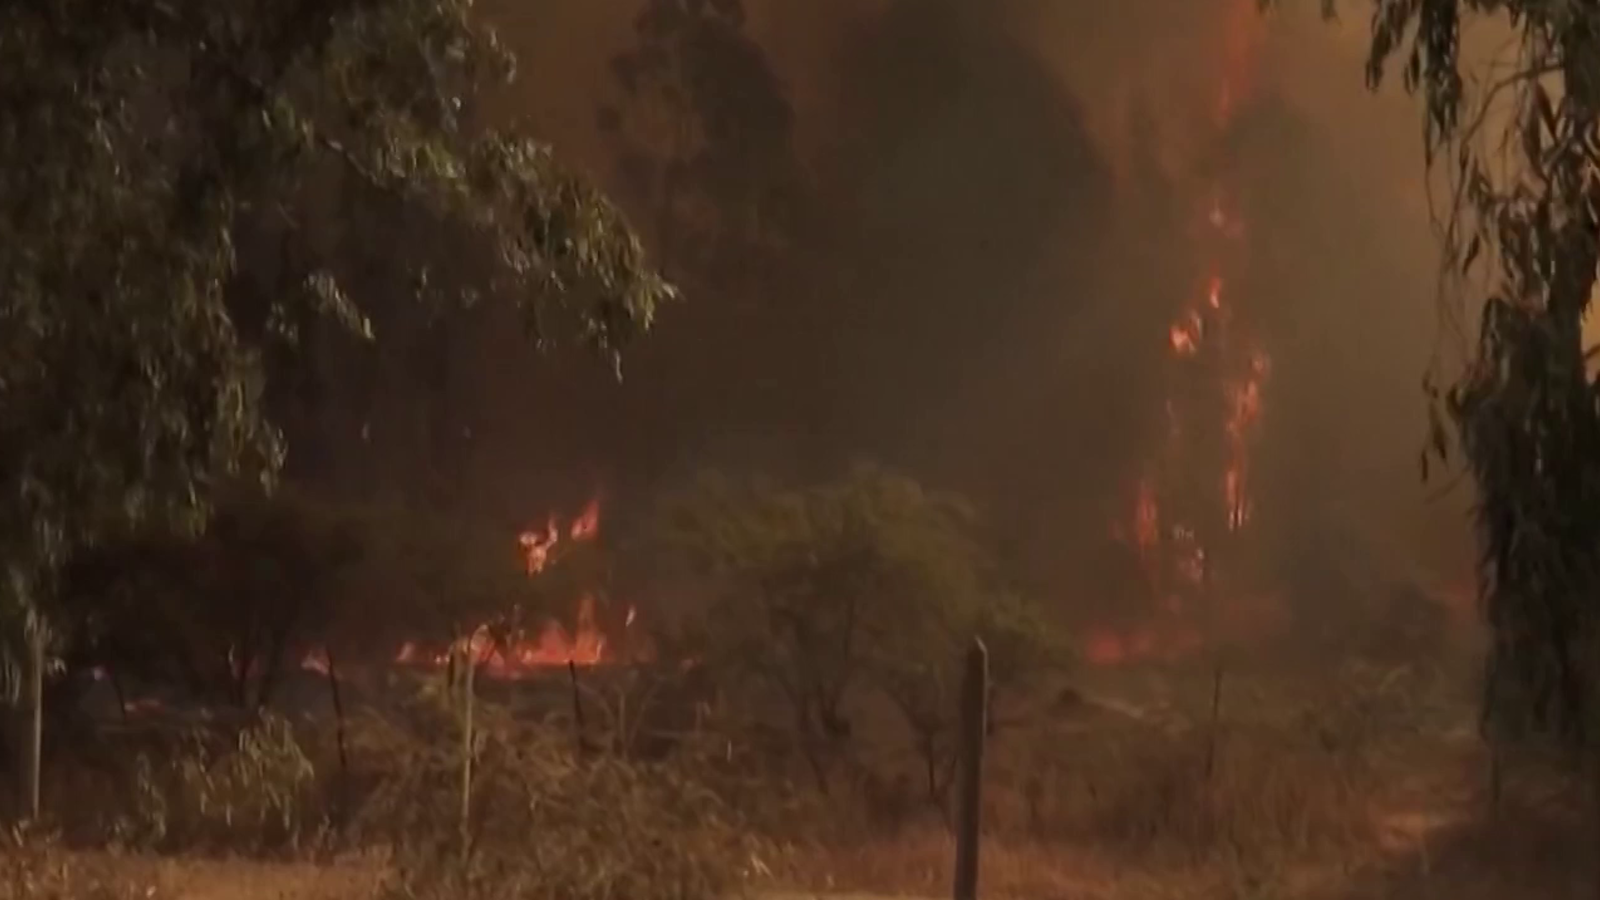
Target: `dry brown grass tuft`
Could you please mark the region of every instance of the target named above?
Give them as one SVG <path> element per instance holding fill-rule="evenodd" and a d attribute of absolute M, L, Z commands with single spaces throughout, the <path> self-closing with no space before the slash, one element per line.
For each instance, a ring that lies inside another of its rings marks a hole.
<path fill-rule="evenodd" d="M 1285 734 L 1263 728 L 1235 728 L 1213 735 L 1202 729 L 1133 735 L 1078 748 L 1064 764 L 1042 770 L 1033 786 L 1036 792 L 1010 792 L 1003 802 L 1024 804 L 1023 825 L 1030 837 L 1060 839 L 1146 857 L 1210 858 L 1221 852 L 1243 857 L 1274 853 L 1346 848 L 1370 840 L 1370 800 L 1377 785 L 1373 772 L 1362 759 L 1337 756 Z"/>
<path fill-rule="evenodd" d="M 1146 745 L 1099 757 L 1079 748 L 1073 771 L 1037 781 L 1035 794 L 991 779 L 983 862 L 984 893 L 996 897 L 1246 897 L 1294 878 L 1295 871 L 1337 856 L 1351 861 L 1369 854 L 1376 841 L 1372 806 L 1379 783 L 1328 760 L 1312 761 L 1284 753 L 1278 742 L 1235 733 L 1219 748 L 1211 775 L 1206 775 L 1204 736 L 1145 734 Z M 814 889 L 940 896 L 949 888 L 953 847 L 948 831 L 934 822 L 862 840 L 811 844 L 794 850 L 785 861 L 784 879 Z"/>
<path fill-rule="evenodd" d="M 502 900 L 538 895 L 589 900 L 714 900 L 740 889 L 941 896 L 948 891 L 954 850 L 943 820 L 914 790 L 883 791 L 906 777 L 886 755 L 827 798 L 798 789 L 768 767 L 734 765 L 736 732 L 721 733 L 711 754 L 687 739 L 654 763 L 578 748 L 569 728 L 516 719 L 489 704 L 480 708 L 470 826 L 464 842 L 458 827 L 460 754 L 456 721 L 437 701 L 422 700 L 407 710 L 350 723 L 352 773 L 330 794 L 325 756 L 270 721 L 220 745 L 187 744 L 104 803 L 121 829 L 98 834 L 141 850 L 251 854 L 333 847 L 370 849 L 370 861 L 342 867 L 65 851 L 52 842 L 20 842 L 0 865 L 0 897 L 207 900 L 300 898 Z M 1202 700 L 1132 698 L 1094 713 L 1046 716 L 996 735 L 987 758 L 983 894 L 995 898 L 1114 900 L 1341 900 L 1512 897 L 1536 884 L 1544 897 L 1566 898 L 1591 879 L 1573 810 L 1555 809 L 1572 786 L 1538 768 L 1524 765 L 1496 820 L 1484 819 L 1482 747 L 1439 725 L 1469 715 L 1466 707 L 1441 718 L 1418 686 L 1388 672 L 1302 684 L 1242 684 L 1214 722 Z M 327 821 L 346 823 L 327 841 Z"/>
<path fill-rule="evenodd" d="M 52 840 L 33 839 L 8 845 L 0 862 L 0 898 L 7 900 L 375 900 L 383 869 L 360 861 L 312 864 L 245 860 L 204 859 L 68 850 Z"/>
<path fill-rule="evenodd" d="M 544 896 L 583 900 L 618 897 L 634 900 L 719 900 L 738 884 L 754 847 L 734 813 L 687 765 L 652 764 L 578 751 L 569 733 L 485 711 L 480 717 L 467 832 L 460 830 L 461 767 L 454 720 L 420 707 L 409 721 L 370 721 L 357 732 L 361 757 L 382 760 L 387 777 L 365 803 L 360 819 L 364 839 L 391 849 L 391 875 L 383 897 L 488 900 Z"/>
<path fill-rule="evenodd" d="M 237 855 L 291 857 L 321 845 L 329 839 L 328 796 L 312 751 L 302 741 L 303 736 L 283 718 L 268 714 L 231 725 L 113 736 L 87 756 L 52 761 L 45 793 L 53 823 L 68 844 L 79 847 L 108 847 L 123 851 L 168 854 Z"/>
<path fill-rule="evenodd" d="M 514 718 L 491 704 L 479 704 L 473 766 L 471 816 L 465 840 L 460 827 L 461 745 L 454 713 L 436 697 L 424 694 L 403 709 L 358 717 L 349 724 L 351 772 L 341 772 L 325 748 L 306 743 L 307 735 L 270 716 L 232 733 L 185 734 L 76 779 L 77 793 L 54 795 L 70 844 L 26 842 L 27 854 L 16 856 L 1 898 L 76 896 L 94 886 L 82 880 L 106 865 L 120 873 L 111 886 L 144 879 L 151 892 L 180 881 L 186 885 L 175 897 L 245 897 L 302 895 L 237 893 L 249 886 L 309 878 L 294 891 L 314 891 L 334 865 L 288 865 L 362 850 L 382 861 L 353 869 L 383 876 L 345 896 L 486 900 L 523 896 L 707 898 L 723 897 L 740 881 L 756 846 L 724 797 L 738 781 L 722 776 L 687 744 L 670 762 L 643 762 L 578 748 L 569 729 Z M 258 877 L 240 873 L 252 860 L 277 860 Z M 216 883 L 202 890 L 193 881 L 208 872 Z"/>
<path fill-rule="evenodd" d="M 9 900 L 159 900 L 166 900 L 149 871 L 108 855 L 88 856 L 70 853 L 49 837 L 13 832 L 5 837 L 5 845 L 0 852 L 0 896 Z"/>
<path fill-rule="evenodd" d="M 1272 680 L 1234 685 L 1234 703 L 1213 720 L 1204 697 L 1132 701 L 1048 720 L 995 737 L 987 763 L 983 882 L 986 895 L 1005 897 L 1331 897 L 1358 872 L 1374 871 L 1418 852 L 1415 840 L 1395 848 L 1390 828 L 1395 814 L 1432 813 L 1460 793 L 1438 787 L 1441 780 L 1456 784 L 1478 777 L 1459 742 L 1446 737 L 1442 723 L 1470 717 L 1469 705 L 1441 712 L 1425 678 L 1409 672 L 1354 671 L 1311 684 Z M 939 895 L 948 889 L 952 848 L 941 822 L 927 815 L 901 828 L 882 827 L 838 841 L 805 843 L 786 860 L 785 877 L 811 888 Z"/>

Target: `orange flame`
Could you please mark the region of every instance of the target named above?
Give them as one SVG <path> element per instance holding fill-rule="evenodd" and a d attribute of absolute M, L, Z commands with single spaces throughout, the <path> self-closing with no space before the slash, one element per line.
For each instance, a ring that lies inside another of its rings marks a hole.
<path fill-rule="evenodd" d="M 1147 477 L 1140 479 L 1135 510 L 1135 528 L 1134 532 L 1141 555 L 1147 557 L 1155 553 L 1159 542 L 1160 522 L 1160 513 L 1154 483 Z"/>
<path fill-rule="evenodd" d="M 1204 323 L 1198 312 L 1191 311 L 1188 315 L 1171 325 L 1169 331 L 1169 342 L 1174 353 L 1181 357 L 1193 356 L 1197 353 L 1204 329 Z"/>
<path fill-rule="evenodd" d="M 317 648 L 310 651 L 303 657 L 301 665 L 302 670 L 315 672 L 319 674 L 326 675 L 330 673 L 331 667 L 328 654 L 324 648 Z"/>
<path fill-rule="evenodd" d="M 1190 628 L 1173 627 L 1164 629 L 1146 628 L 1121 631 L 1105 630 L 1094 632 L 1086 642 L 1083 655 L 1085 660 L 1096 666 L 1113 666 L 1145 662 L 1176 662 L 1198 651 L 1204 643 L 1199 633 Z"/>
<path fill-rule="evenodd" d="M 1221 474 L 1221 519 L 1227 532 L 1239 532 L 1249 522 L 1252 507 L 1249 492 L 1250 453 L 1262 413 L 1264 384 L 1270 368 L 1268 356 L 1239 327 L 1226 301 L 1227 288 L 1221 246 L 1216 246 L 1203 293 L 1188 304 L 1168 327 L 1167 340 L 1175 359 L 1193 359 L 1206 347 L 1206 365 L 1218 364 L 1225 419 L 1221 423 L 1226 454 Z M 1201 634 L 1179 621 L 1185 612 L 1184 595 L 1211 591 L 1212 548 L 1205 544 L 1214 537 L 1181 520 L 1186 514 L 1162 508 L 1160 472 L 1151 470 L 1139 480 L 1135 494 L 1132 533 L 1167 621 L 1126 632 L 1102 631 L 1092 635 L 1084 650 L 1090 662 L 1108 664 L 1188 653 L 1202 645 Z M 1265 33 L 1252 0 L 1234 0 L 1230 8 L 1220 56 L 1221 82 L 1217 95 L 1216 126 L 1227 127 L 1240 101 L 1253 93 L 1256 51 Z M 1237 241 L 1245 236 L 1245 226 L 1221 181 L 1208 193 L 1203 219 L 1212 243 Z M 1181 468 L 1189 464 L 1185 445 L 1189 432 L 1173 398 L 1165 405 L 1168 422 L 1168 447 L 1160 456 L 1163 464 Z"/>
<path fill-rule="evenodd" d="M 574 631 L 570 633 L 559 621 L 550 620 L 533 636 L 518 634 L 499 642 L 490 640 L 486 632 L 474 636 L 470 652 L 489 676 L 501 679 L 515 679 L 532 675 L 543 669 L 573 665 L 587 667 L 609 662 L 607 637 L 597 624 L 595 597 L 586 593 L 579 602 Z M 627 622 L 631 623 L 636 612 L 630 608 Z"/>
<path fill-rule="evenodd" d="M 580 514 L 572 523 L 569 530 L 569 535 L 572 540 L 579 541 L 591 540 L 598 535 L 600 523 L 600 506 L 598 496 L 589 500 Z"/>
<path fill-rule="evenodd" d="M 598 619 L 596 596 L 587 592 L 580 598 L 571 631 L 558 619 L 549 619 L 533 633 L 519 631 L 497 637 L 485 625 L 444 651 L 426 651 L 417 642 L 406 642 L 400 647 L 393 661 L 400 664 L 440 667 L 448 664 L 452 649 L 466 653 L 488 676 L 503 679 L 522 678 L 552 667 L 593 666 L 613 661 L 612 647 Z M 543 526 L 526 529 L 517 536 L 524 558 L 524 568 L 530 579 L 544 572 L 552 561 L 552 553 L 564 540 L 579 544 L 598 537 L 602 512 L 598 499 L 591 499 L 563 531 L 555 514 L 548 516 Z M 630 629 L 636 622 L 637 610 L 630 605 L 625 614 L 623 630 Z"/>

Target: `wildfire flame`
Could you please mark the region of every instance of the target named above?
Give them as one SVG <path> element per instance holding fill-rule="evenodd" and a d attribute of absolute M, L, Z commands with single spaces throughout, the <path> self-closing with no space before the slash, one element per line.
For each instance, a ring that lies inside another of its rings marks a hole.
<path fill-rule="evenodd" d="M 1252 513 L 1249 486 L 1252 446 L 1262 415 L 1264 385 L 1270 370 L 1270 358 L 1241 325 L 1228 301 L 1228 245 L 1242 240 L 1247 231 L 1232 202 L 1228 184 L 1220 179 L 1211 188 L 1203 216 L 1210 273 L 1203 289 L 1168 326 L 1167 340 L 1178 378 L 1193 379 L 1215 372 L 1226 411 L 1221 425 L 1226 459 L 1217 477 L 1222 533 L 1235 534 L 1247 527 Z M 1091 663 L 1106 665 L 1142 659 L 1173 659 L 1193 652 L 1205 645 L 1207 635 L 1184 619 L 1189 595 L 1215 605 L 1214 546 L 1222 536 L 1185 519 L 1198 513 L 1192 509 L 1173 509 L 1163 502 L 1163 476 L 1178 470 L 1180 477 L 1193 477 L 1195 462 L 1184 441 L 1191 433 L 1174 397 L 1164 404 L 1169 425 L 1167 446 L 1159 457 L 1167 468 L 1151 467 L 1136 484 L 1130 533 L 1153 590 L 1160 601 L 1161 619 L 1126 633 L 1107 629 L 1091 635 L 1084 652 Z M 1239 104 L 1252 90 L 1255 61 L 1262 31 L 1251 0 L 1234 0 L 1223 41 L 1215 126 L 1226 130 Z"/>
<path fill-rule="evenodd" d="M 516 634 L 499 641 L 491 641 L 485 631 L 481 650 L 474 650 L 473 655 L 492 676 L 511 678 L 532 670 L 566 665 L 593 666 L 609 660 L 607 636 L 597 621 L 595 594 L 586 592 L 579 600 L 572 632 L 556 619 L 547 620 L 533 635 Z M 579 543 L 595 540 L 600 530 L 601 510 L 598 498 L 592 498 L 563 531 L 554 513 L 548 516 L 542 528 L 529 528 L 518 535 L 518 543 L 524 554 L 525 569 L 530 578 L 541 574 L 549 565 L 554 548 L 564 541 Z M 628 607 L 623 628 L 631 627 L 636 618 L 636 609 Z"/>
<path fill-rule="evenodd" d="M 497 634 L 485 624 L 446 648 L 428 647 L 414 640 L 402 643 L 392 660 L 399 665 L 438 667 L 448 666 L 452 651 L 462 652 L 490 678 L 509 679 L 526 677 L 554 667 L 599 665 L 613 660 L 613 648 L 599 620 L 595 593 L 584 593 L 578 601 L 571 632 L 559 619 L 549 619 L 534 631 Z M 526 574 L 532 579 L 546 571 L 558 544 L 592 542 L 600 533 L 601 507 L 598 499 L 591 499 L 579 514 L 563 529 L 556 514 L 548 515 L 541 526 L 527 528 L 517 535 Z M 315 648 L 301 660 L 302 669 L 327 674 L 331 668 L 327 651 Z M 637 620 L 637 610 L 629 605 L 621 627 L 627 631 Z"/>

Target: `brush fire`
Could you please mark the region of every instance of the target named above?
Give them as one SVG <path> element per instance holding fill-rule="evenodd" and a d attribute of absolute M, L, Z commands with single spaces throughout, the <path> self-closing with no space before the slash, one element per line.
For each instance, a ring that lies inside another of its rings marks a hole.
<path fill-rule="evenodd" d="M 591 667 L 623 660 L 640 661 L 649 655 L 635 640 L 624 649 L 609 639 L 599 620 L 595 592 L 584 592 L 576 604 L 571 628 L 558 618 L 549 618 L 535 630 L 514 629 L 502 634 L 485 623 L 466 636 L 444 647 L 418 640 L 401 643 L 392 660 L 397 665 L 440 669 L 448 665 L 452 649 L 465 650 L 470 658 L 478 660 L 484 677 L 513 681 L 568 666 Z M 517 536 L 526 574 L 532 580 L 548 570 L 560 545 L 589 543 L 599 536 L 602 504 L 595 497 L 564 527 L 555 513 L 549 514 L 541 525 L 524 530 Z M 326 674 L 329 668 L 327 653 L 317 649 L 303 659 L 301 668 Z M 627 633 L 638 619 L 636 607 L 628 606 L 620 627 Z"/>
<path fill-rule="evenodd" d="M 1229 550 L 1251 522 L 1251 453 L 1262 418 L 1264 388 L 1270 372 L 1270 358 L 1230 295 L 1246 257 L 1246 228 L 1224 175 L 1218 174 L 1209 193 L 1198 240 L 1203 277 L 1167 329 L 1169 392 L 1164 404 L 1164 440 L 1135 483 L 1130 523 L 1114 525 L 1114 534 L 1134 547 L 1155 605 L 1153 618 L 1139 626 L 1093 631 L 1084 648 L 1085 658 L 1099 666 L 1156 659 L 1171 660 L 1192 654 L 1219 637 L 1217 630 L 1245 616 L 1244 603 L 1225 596 L 1223 572 Z M 1227 27 L 1221 61 L 1222 73 L 1212 124 L 1216 137 L 1228 131 L 1241 101 L 1249 97 L 1262 30 L 1248 0 L 1239 0 Z"/>

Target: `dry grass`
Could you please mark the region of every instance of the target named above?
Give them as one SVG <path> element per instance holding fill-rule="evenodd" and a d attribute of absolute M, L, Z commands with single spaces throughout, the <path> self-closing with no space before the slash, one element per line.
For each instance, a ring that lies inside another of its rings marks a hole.
<path fill-rule="evenodd" d="M 687 746 L 671 764 L 638 762 L 578 749 L 569 730 L 517 719 L 483 703 L 476 713 L 470 820 L 461 829 L 461 740 L 456 712 L 437 695 L 424 692 L 383 716 L 363 715 L 349 722 L 349 772 L 341 771 L 337 754 L 270 716 L 233 734 L 187 734 L 58 783 L 53 799 L 63 840 L 20 839 L 0 898 L 161 896 L 239 898 L 319 896 L 480 900 L 535 896 L 690 900 L 725 896 L 741 876 L 752 843 L 719 792 L 706 786 L 718 774 Z M 360 851 L 366 863 L 335 865 L 328 860 Z"/>
<path fill-rule="evenodd" d="M 31 836 L 12 835 L 0 856 L 0 897 L 21 900 L 127 900 L 162 897 L 150 872 L 141 870 L 139 864 L 109 856 L 88 856 L 66 852 L 51 841 Z"/>
<path fill-rule="evenodd" d="M 363 757 L 385 759 L 391 776 L 368 798 L 360 817 L 364 837 L 392 852 L 383 897 L 488 900 L 546 896 L 575 900 L 604 900 L 616 897 L 714 900 L 731 892 L 753 847 L 735 815 L 688 757 L 671 766 L 636 762 L 608 755 L 577 752 L 570 734 L 486 712 L 481 715 L 471 797 L 472 813 L 464 835 L 460 828 L 461 779 L 458 752 L 450 739 L 455 721 L 422 707 L 406 728 L 387 722 L 369 723 L 359 748 Z"/>
<path fill-rule="evenodd" d="M 378 896 L 383 872 L 381 865 L 357 862 L 291 863 L 248 860 L 222 860 L 73 851 L 48 842 L 36 842 L 12 850 L 0 864 L 0 898 L 7 900 L 372 900 Z"/>
<path fill-rule="evenodd" d="M 1300 830 L 1249 846 L 1207 843 L 1213 850 L 1202 853 L 1189 841 L 1194 832 L 1178 830 L 1134 853 L 1115 834 L 1041 840 L 990 835 L 983 848 L 982 893 L 990 898 L 1081 898 L 1085 900 L 1422 900 L 1511 900 L 1531 896 L 1560 899 L 1593 896 L 1593 865 L 1585 851 L 1591 831 L 1545 804 L 1508 804 L 1494 821 L 1485 816 L 1486 804 L 1469 789 L 1481 776 L 1479 755 L 1457 748 L 1416 763 L 1427 767 L 1391 772 L 1398 780 L 1365 795 L 1361 812 L 1346 806 L 1350 821 L 1340 841 L 1306 842 Z M 920 827 L 878 841 L 810 848 L 789 858 L 781 880 L 809 891 L 943 897 L 950 886 L 953 845 L 944 830 Z M 1239 829 L 1269 837 L 1268 822 L 1283 821 L 1268 800 L 1265 819 Z M 1222 806 L 1243 816 L 1249 807 L 1236 797 Z"/>
<path fill-rule="evenodd" d="M 0 900 L 71 898 L 198 900 L 453 898 L 713 898 L 751 887 L 763 892 L 944 896 L 954 851 L 942 820 L 927 807 L 874 811 L 869 795 L 797 803 L 793 790 L 741 780 L 686 745 L 670 761 L 647 763 L 575 752 L 569 732 L 483 712 L 470 841 L 464 847 L 456 827 L 457 777 L 454 721 L 425 701 L 404 713 L 356 727 L 351 755 L 360 762 L 341 794 L 340 815 L 329 814 L 326 750 L 301 746 L 273 723 L 229 744 L 190 749 L 142 767 L 115 815 L 97 817 L 103 831 L 73 850 L 39 840 L 17 841 L 0 865 Z M 1514 784 L 1495 819 L 1485 816 L 1483 753 L 1475 741 L 1446 727 L 1469 716 L 1469 706 L 1447 709 L 1411 674 L 1343 672 L 1314 686 L 1239 680 L 1221 717 L 1211 720 L 1202 679 L 1163 673 L 1161 680 L 1191 685 L 1194 697 L 1151 698 L 1128 689 L 1122 703 L 1087 704 L 997 736 L 987 759 L 983 895 L 1036 900 L 1406 900 L 1592 896 L 1588 832 L 1558 800 L 1570 788 L 1541 768 Z M 374 849 L 363 862 L 329 862 L 335 849 Z M 219 858 L 218 853 L 278 854 L 277 862 Z M 93 849 L 118 843 L 134 851 L 118 854 Z"/>
<path fill-rule="evenodd" d="M 1354 900 L 1358 898 L 1475 897 L 1571 896 L 1595 877 L 1572 835 L 1587 832 L 1529 784 L 1516 788 L 1494 823 L 1486 820 L 1484 751 L 1459 725 L 1470 720 L 1470 704 L 1455 706 L 1418 673 L 1346 672 L 1320 690 L 1279 682 L 1238 687 L 1249 701 L 1211 721 L 1204 703 L 1147 704 L 1139 717 L 1100 709 L 1087 719 L 1056 721 L 1031 733 L 1001 735 L 987 768 L 984 896 L 1025 898 Z M 941 896 L 948 891 L 953 850 L 946 829 L 924 818 L 896 831 L 801 846 L 788 858 L 780 879 L 810 890 Z"/>

